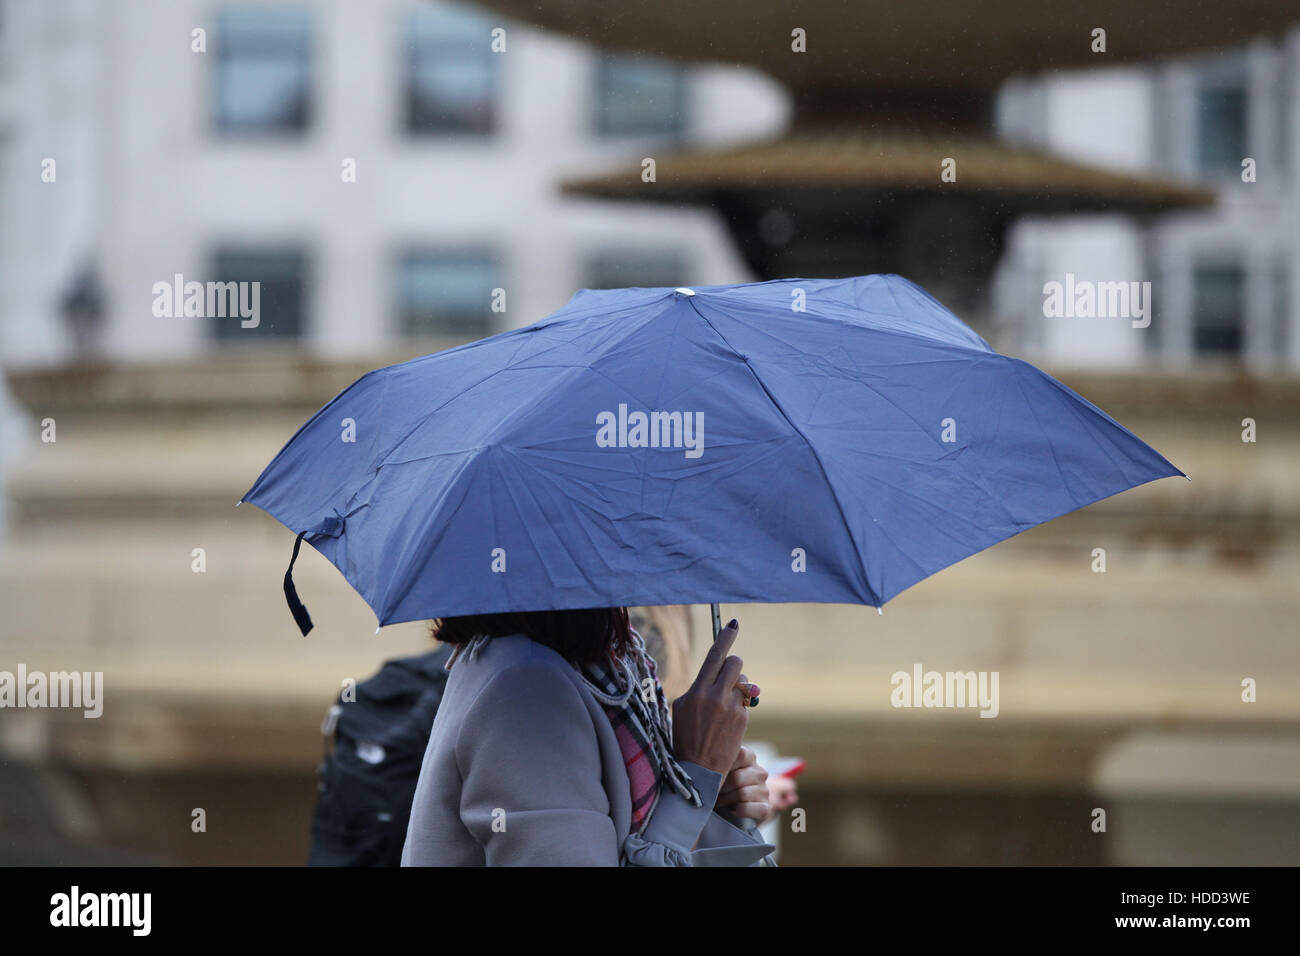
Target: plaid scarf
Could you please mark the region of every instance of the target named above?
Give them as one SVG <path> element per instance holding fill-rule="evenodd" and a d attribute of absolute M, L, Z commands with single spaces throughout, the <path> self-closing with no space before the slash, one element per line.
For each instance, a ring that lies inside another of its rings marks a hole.
<path fill-rule="evenodd" d="M 632 650 L 621 658 L 610 649 L 608 660 L 575 667 L 597 699 L 603 706 L 616 734 L 629 779 L 632 807 L 631 832 L 641 832 L 655 806 L 662 787 L 666 784 L 695 805 L 701 806 L 701 798 L 688 775 L 672 756 L 670 715 L 663 689 L 658 679 L 655 665 L 638 633 L 631 629 Z M 653 687 L 653 700 L 646 702 L 644 690 Z"/>

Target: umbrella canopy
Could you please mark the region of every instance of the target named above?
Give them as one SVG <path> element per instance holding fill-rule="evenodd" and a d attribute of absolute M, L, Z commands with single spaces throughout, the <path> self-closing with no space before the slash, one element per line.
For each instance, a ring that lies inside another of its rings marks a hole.
<path fill-rule="evenodd" d="M 561 310 L 530 326 L 366 374 L 316 413 L 282 449 L 245 497 L 310 542 L 338 568 L 385 624 L 471 613 L 694 603 L 835 602 L 878 606 L 927 576 L 1031 526 L 1179 470 L 1104 412 L 1033 366 L 998 353 L 922 289 L 897 275 L 871 275 L 845 279 L 787 280 L 725 286 L 581 290 Z"/>

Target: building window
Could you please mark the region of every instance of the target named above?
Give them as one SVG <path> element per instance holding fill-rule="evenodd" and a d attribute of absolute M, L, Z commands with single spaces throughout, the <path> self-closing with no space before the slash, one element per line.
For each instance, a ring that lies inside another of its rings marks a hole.
<path fill-rule="evenodd" d="M 221 12 L 217 23 L 215 114 L 215 125 L 219 131 L 234 134 L 293 134 L 305 131 L 311 119 L 311 23 L 306 11 L 271 8 L 243 8 Z"/>
<path fill-rule="evenodd" d="M 443 7 L 435 9 L 419 9 L 409 14 L 405 26 L 405 129 L 412 135 L 472 134 L 487 135 L 495 130 L 497 119 L 498 58 L 491 50 L 493 24 L 487 17 L 464 9 Z"/>
<path fill-rule="evenodd" d="M 1245 271 L 1240 266 L 1216 265 L 1195 268 L 1193 275 L 1193 344 L 1196 354 L 1217 355 L 1240 355 L 1242 348 L 1243 315 L 1245 306 Z"/>
<path fill-rule="evenodd" d="M 493 333 L 493 291 L 502 288 L 500 265 L 495 255 L 487 250 L 412 250 L 403 254 L 398 263 L 397 284 L 398 322 L 404 333 L 414 337 L 436 335 L 481 337 Z"/>
<path fill-rule="evenodd" d="M 683 286 L 687 281 L 686 256 L 674 250 L 604 250 L 593 255 L 587 263 L 585 287 L 595 289 L 633 287 L 654 288 Z"/>
<path fill-rule="evenodd" d="M 686 128 L 686 86 L 684 69 L 677 64 L 644 56 L 604 54 L 598 60 L 596 68 L 595 125 L 597 134 L 604 137 L 637 136 L 656 136 L 679 137 Z"/>
<path fill-rule="evenodd" d="M 1203 174 L 1213 176 L 1240 174 L 1242 161 L 1249 153 L 1247 145 L 1247 93 L 1244 83 L 1215 83 L 1202 85 L 1196 94 L 1196 134 L 1197 168 Z"/>
<path fill-rule="evenodd" d="M 228 314 L 234 309 L 228 309 L 225 317 L 210 315 L 212 334 L 217 340 L 237 340 L 252 336 L 263 338 L 299 338 L 304 330 L 308 281 L 307 256 L 302 250 L 290 248 L 240 248 L 222 248 L 214 254 L 211 279 L 217 283 L 242 283 L 235 292 L 243 303 L 256 305 L 254 318 Z"/>

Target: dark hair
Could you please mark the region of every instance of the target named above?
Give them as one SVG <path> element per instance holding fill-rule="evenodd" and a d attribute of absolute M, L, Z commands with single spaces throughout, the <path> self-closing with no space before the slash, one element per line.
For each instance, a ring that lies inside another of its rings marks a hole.
<path fill-rule="evenodd" d="M 629 616 L 626 607 L 593 609 L 522 612 L 453 616 L 435 620 L 432 634 L 437 641 L 461 646 L 480 634 L 493 637 L 521 634 L 554 650 L 570 662 L 581 664 L 601 661 L 611 649 L 618 655 L 626 654 L 631 648 Z"/>

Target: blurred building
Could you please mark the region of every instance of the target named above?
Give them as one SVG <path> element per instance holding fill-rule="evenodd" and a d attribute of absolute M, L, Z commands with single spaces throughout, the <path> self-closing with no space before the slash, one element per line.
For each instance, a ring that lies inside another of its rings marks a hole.
<path fill-rule="evenodd" d="M 1197 183 L 1196 164 L 1175 174 L 1113 163 L 1107 154 L 1129 148 L 1131 112 L 1141 99 L 1116 103 L 1095 95 L 1079 125 L 1101 145 L 1085 151 L 1001 135 L 996 122 L 998 90 L 1013 75 L 1102 68 L 1236 46 L 1263 35 L 1278 36 L 1300 17 L 1296 0 L 1240 0 L 1231 19 L 1195 0 L 1159 0 L 1146 4 L 1101 0 L 1085 5 L 1051 5 L 1028 0 L 999 0 L 990 10 L 958 0 L 848 7 L 830 0 L 809 0 L 796 6 L 718 0 L 707 8 L 671 1 L 667 17 L 653 5 L 610 6 L 597 0 L 560 0 L 541 6 L 523 0 L 481 0 L 484 6 L 608 46 L 693 60 L 706 57 L 747 64 L 780 79 L 792 93 L 791 124 L 778 133 L 724 148 L 692 143 L 659 158 L 660 181 L 649 189 L 627 162 L 570 179 L 564 186 L 574 194 L 615 198 L 629 203 L 706 204 L 724 215 L 738 248 L 761 278 L 898 272 L 923 285 L 979 331 L 991 335 L 990 277 L 1003 254 L 1008 233 L 1025 215 L 1100 213 L 1148 222 L 1162 213 L 1205 206 L 1215 195 Z M 1054 116 L 1063 130 L 1076 119 L 1066 104 Z M 1220 114 L 1233 114 L 1231 100 L 1218 99 Z"/>
<path fill-rule="evenodd" d="M 1005 337 L 1030 353 L 1071 365 L 1137 368 L 1234 363 L 1262 373 L 1300 370 L 1300 194 L 1296 174 L 1300 145 L 1300 31 L 1293 29 L 1280 38 L 1260 38 L 1248 44 L 1144 65 L 1016 78 L 1004 87 L 999 104 L 999 125 L 1007 137 L 1120 171 L 1204 183 L 1216 192 L 1214 205 L 1144 221 L 1120 215 L 1048 219 L 1028 216 L 1013 228 L 1000 269 L 998 307 Z M 1067 272 L 1089 281 L 1150 281 L 1154 308 L 1150 328 L 1136 329 L 1123 318 L 1043 318 L 1044 283 L 1063 280 Z"/>
<path fill-rule="evenodd" d="M 752 277 L 736 222 L 709 204 L 606 202 L 559 190 L 663 150 L 706 155 L 784 134 L 801 97 L 749 66 L 672 64 L 626 48 L 616 55 L 470 7 L 428 2 L 201 3 L 196 0 L 0 0 L 0 360 L 11 405 L 0 421 L 8 531 L 0 541 L 0 669 L 104 671 L 106 704 L 98 720 L 65 711 L 6 711 L 0 721 L 0 860 L 296 863 L 304 859 L 321 717 L 344 680 L 367 677 L 383 659 L 427 646 L 420 624 L 374 630 L 374 615 L 327 562 L 306 548 L 294 575 L 318 626 L 306 640 L 294 628 L 279 588 L 293 536 L 260 511 L 232 506 L 282 444 L 320 404 L 368 369 L 540 318 L 582 286 L 717 283 Z M 1135 178 L 1142 195 L 1181 206 L 1207 191 L 1215 207 L 1142 222 L 1128 216 L 1021 222 L 997 279 L 1000 347 L 1047 356 L 1050 370 L 1137 432 L 1195 479 L 1151 484 L 1029 532 L 925 581 L 886 607 L 739 607 L 747 672 L 765 691 L 753 732 L 810 763 L 801 783 L 808 828 L 782 840 L 786 863 L 1298 863 L 1300 848 L 1300 654 L 1292 637 L 1300 600 L 1300 390 L 1295 371 L 1295 201 L 1278 164 L 1297 155 L 1293 113 L 1270 134 L 1268 91 L 1292 89 L 1295 44 L 1267 43 L 1194 61 L 1017 80 L 1003 92 L 999 130 L 1100 167 L 1105 188 Z M 1153 326 L 1043 317 L 1042 284 L 1065 271 L 1093 280 L 1156 279 Z M 918 664 L 940 671 L 998 670 L 1001 714 L 892 708 L 890 675 Z M 156 313 L 156 285 L 184 281 L 261 283 L 260 321 Z M 1257 184 L 1224 179 L 1238 127 L 1260 164 Z M 914 52 L 882 33 L 897 82 Z M 1220 95 L 1211 81 L 1225 63 L 1250 82 Z M 988 250 L 946 266 L 982 275 Z M 989 175 L 1006 173 L 1010 146 L 990 154 Z M 716 54 L 753 35 L 725 27 Z M 1273 364 L 1266 342 L 1281 340 L 1290 359 Z M 1245 417 L 1258 421 L 1258 442 L 1240 441 Z M 1106 833 L 1091 829 L 1096 807 L 1109 810 Z M 1258 681 L 1258 701 L 1241 701 L 1245 678 Z M 708 614 L 696 608 L 696 659 Z M 928 218 L 899 225 L 923 240 Z M 206 832 L 191 829 L 194 809 L 206 810 Z"/>
<path fill-rule="evenodd" d="M 749 273 L 707 210 L 627 212 L 559 198 L 553 182 L 567 171 L 666 142 L 754 135 L 783 121 L 785 93 L 755 71 L 676 65 L 632 55 L 610 55 L 462 5 L 404 0 L 263 3 L 160 0 L 0 0 L 0 368 L 0 472 L 8 475 L 0 516 L 0 668 L 104 670 L 111 700 L 102 723 L 7 709 L 0 723 L 0 751 L 11 758 L 0 778 L 0 859 L 83 859 L 100 845 L 202 860 L 302 860 L 318 714 L 346 675 L 361 679 L 383 658 L 425 646 L 419 626 L 374 639 L 361 606 L 314 633 L 312 646 L 275 642 L 286 620 L 275 596 L 288 552 L 266 516 L 232 505 L 299 422 L 364 370 L 530 322 L 565 303 L 576 288 L 744 280 Z M 183 300 L 162 303 L 155 287 L 171 285 L 258 282 L 259 319 L 185 314 Z M 198 842 L 187 826 L 155 826 L 197 781 L 216 800 L 254 800 L 265 813 L 227 814 L 223 838 Z M 214 559 L 204 572 L 193 571 L 195 548 Z"/>
<path fill-rule="evenodd" d="M 722 230 L 703 210 L 620 212 L 560 199 L 553 186 L 558 174 L 666 142 L 750 136 L 780 124 L 786 108 L 782 91 L 755 71 L 675 65 L 632 55 L 607 55 L 464 5 L 402 0 L 260 3 L 147 0 L 5 0 L 3 87 L 4 320 L 0 325 L 0 353 L 8 364 L 62 362 L 79 353 L 123 362 L 201 356 L 215 347 L 290 344 L 318 356 L 357 355 L 436 335 L 476 337 L 527 323 L 562 305 L 581 286 L 745 280 L 748 276 Z M 155 317 L 153 286 L 178 274 L 189 282 L 260 280 L 264 321 L 254 329 L 229 321 Z M 492 290 L 505 290 L 504 311 Z"/>

